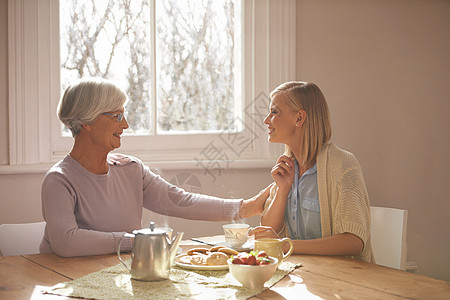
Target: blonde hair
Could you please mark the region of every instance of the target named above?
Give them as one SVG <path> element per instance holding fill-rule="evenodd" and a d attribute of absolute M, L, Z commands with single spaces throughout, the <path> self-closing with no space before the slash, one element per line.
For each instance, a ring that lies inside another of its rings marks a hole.
<path fill-rule="evenodd" d="M 119 88 L 110 81 L 100 78 L 84 78 L 68 87 L 65 92 L 58 105 L 57 115 L 60 120 L 67 128 L 71 130 L 73 138 L 78 135 L 82 124 L 92 124 L 101 113 L 117 111 L 121 109 L 125 104 L 127 100 L 126 94 Z"/>
<path fill-rule="evenodd" d="M 325 98 L 318 86 L 313 83 L 300 81 L 290 81 L 280 85 L 271 92 L 270 97 L 273 98 L 278 95 L 282 96 L 288 105 L 295 110 L 302 110 L 306 111 L 306 118 L 303 124 L 301 141 L 301 157 L 297 158 L 300 165 L 311 164 L 315 162 L 318 154 L 322 148 L 331 138 L 331 121 L 328 106 Z M 294 156 L 291 150 L 286 144 L 285 154 L 292 157 Z"/>

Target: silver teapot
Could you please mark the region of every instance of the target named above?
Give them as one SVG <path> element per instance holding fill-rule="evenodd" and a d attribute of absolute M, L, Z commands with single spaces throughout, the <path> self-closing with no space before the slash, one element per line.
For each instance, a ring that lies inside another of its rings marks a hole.
<path fill-rule="evenodd" d="M 169 278 L 170 268 L 177 253 L 177 250 L 184 233 L 180 231 L 171 241 L 167 235 L 167 231 L 163 229 L 155 228 L 155 223 L 150 221 L 150 227 L 139 230 L 134 230 L 132 234 L 127 233 L 120 239 L 117 252 L 118 258 L 122 263 L 130 272 L 133 279 L 144 281 L 157 281 L 167 279 Z M 131 268 L 121 259 L 120 252 L 121 241 L 124 236 L 129 237 L 134 237 L 134 240 L 131 253 Z"/>

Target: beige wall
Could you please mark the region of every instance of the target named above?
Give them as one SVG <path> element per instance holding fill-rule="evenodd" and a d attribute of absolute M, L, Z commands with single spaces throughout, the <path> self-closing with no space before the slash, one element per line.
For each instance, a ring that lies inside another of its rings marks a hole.
<path fill-rule="evenodd" d="M 419 273 L 450 281 L 449 259 L 450 247 L 448 213 L 450 209 L 449 201 L 448 142 L 450 90 L 446 82 L 450 77 L 450 64 L 448 56 L 450 52 L 450 1 L 388 0 L 373 0 L 309 1 L 297 0 L 297 79 L 313 81 L 321 87 L 327 97 L 332 115 L 333 141 L 342 147 L 355 153 L 362 165 L 372 205 L 402 208 L 409 210 L 408 235 L 408 259 L 418 262 Z M 42 221 L 40 205 L 40 185 L 44 174 L 22 174 L 18 175 L 0 175 L 0 223 Z M 271 181 L 267 169 L 238 171 L 232 170 L 225 172 L 214 182 L 200 170 L 193 172 L 201 181 L 204 193 L 226 197 L 248 197 Z M 0 0 L 0 153 L 7 153 L 8 146 L 7 91 L 7 0 Z M 220 231 L 219 227 L 210 223 L 185 222 L 178 219 L 170 219 L 176 229 L 200 234 Z M 169 180 L 180 172 L 164 171 L 160 175 Z M 151 218 L 161 218 L 145 213 L 145 222 Z"/>
<path fill-rule="evenodd" d="M 438 278 L 450 280 L 450 224 L 448 220 L 450 209 L 449 153 L 450 105 L 450 58 L 450 1 L 390 0 L 321 0 L 297 0 L 297 52 L 296 59 L 297 79 L 316 82 L 327 97 L 331 112 L 333 129 L 332 141 L 355 154 L 362 165 L 372 205 L 408 209 L 408 260 L 416 261 L 419 267 L 419 273 Z"/>
<path fill-rule="evenodd" d="M 8 62 L 8 48 L 7 35 L 8 37 L 7 26 L 8 19 L 7 14 L 7 0 L 0 0 L 0 164 L 4 164 L 9 163 L 3 158 L 8 157 L 8 117 L 7 119 L 8 111 L 7 99 L 8 95 L 8 70 L 7 66 Z"/>

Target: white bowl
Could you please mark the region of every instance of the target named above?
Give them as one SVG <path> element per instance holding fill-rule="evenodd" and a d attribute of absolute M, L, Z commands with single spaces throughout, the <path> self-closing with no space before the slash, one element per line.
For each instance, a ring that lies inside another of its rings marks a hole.
<path fill-rule="evenodd" d="M 252 289 L 258 289 L 263 287 L 265 282 L 267 282 L 274 274 L 277 268 L 278 264 L 278 259 L 274 257 L 269 257 L 272 261 L 272 263 L 265 265 L 253 265 L 237 264 L 233 264 L 231 259 L 228 260 L 229 270 L 233 277 L 238 281 L 245 287 Z"/>

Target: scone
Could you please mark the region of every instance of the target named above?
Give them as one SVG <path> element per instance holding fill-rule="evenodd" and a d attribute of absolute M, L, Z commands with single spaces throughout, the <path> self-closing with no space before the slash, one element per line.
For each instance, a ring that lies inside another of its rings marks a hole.
<path fill-rule="evenodd" d="M 195 252 L 200 253 L 205 253 L 209 251 L 209 249 L 207 248 L 193 248 L 187 251 L 188 256 L 189 255 L 193 255 Z"/>
<path fill-rule="evenodd" d="M 185 264 L 191 264 L 191 261 L 192 257 L 188 255 L 183 255 L 185 256 L 181 256 L 179 259 L 179 262 Z"/>
<path fill-rule="evenodd" d="M 239 252 L 233 249 L 227 247 L 224 247 L 220 248 L 216 251 L 221 252 L 227 254 L 229 256 L 234 255 L 238 255 L 239 253 Z"/>
<path fill-rule="evenodd" d="M 211 253 L 206 259 L 206 264 L 211 266 L 218 265 L 226 265 L 229 257 L 224 253 L 220 252 L 213 252 L 215 253 Z"/>
<path fill-rule="evenodd" d="M 192 255 L 191 258 L 191 264 L 194 265 L 207 265 L 206 259 L 207 261 L 208 256 L 204 255 Z"/>
<path fill-rule="evenodd" d="M 221 248 L 223 248 L 223 246 L 216 246 L 212 247 L 208 250 L 211 252 L 216 252 Z"/>

